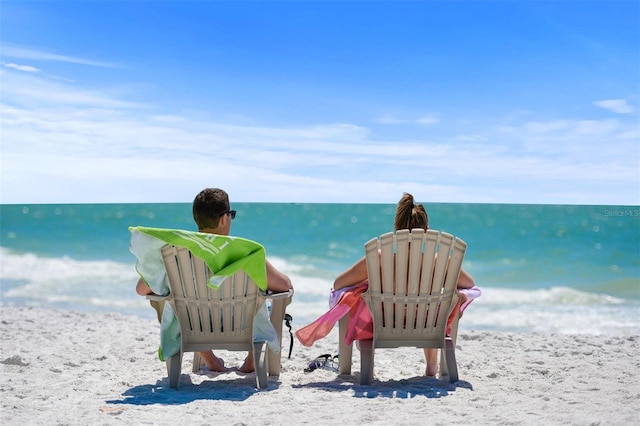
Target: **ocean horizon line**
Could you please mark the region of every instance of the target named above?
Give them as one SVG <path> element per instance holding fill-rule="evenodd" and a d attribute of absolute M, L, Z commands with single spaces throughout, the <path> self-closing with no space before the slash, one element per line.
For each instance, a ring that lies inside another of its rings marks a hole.
<path fill-rule="evenodd" d="M 632 216 L 640 217 L 640 204 L 598 204 L 562 203 L 532 203 L 510 202 L 479 202 L 439 201 L 429 202 L 416 199 L 416 203 L 426 205 L 487 205 L 510 206 L 546 206 L 569 207 L 573 206 L 580 207 L 614 207 L 635 209 L 639 209 L 637 213 L 635 211 Z M 19 205 L 34 206 L 41 205 L 45 206 L 66 205 L 64 206 L 81 205 L 139 205 L 156 204 L 160 205 L 173 204 L 191 204 L 193 200 L 187 201 L 166 201 L 112 202 L 30 202 L 0 203 L 0 206 L 21 206 Z M 231 204 L 239 203 L 242 204 L 282 204 L 305 205 L 364 205 L 385 206 L 396 205 L 397 201 L 391 202 L 324 202 L 316 201 L 312 202 L 292 201 L 251 201 L 231 200 Z"/>

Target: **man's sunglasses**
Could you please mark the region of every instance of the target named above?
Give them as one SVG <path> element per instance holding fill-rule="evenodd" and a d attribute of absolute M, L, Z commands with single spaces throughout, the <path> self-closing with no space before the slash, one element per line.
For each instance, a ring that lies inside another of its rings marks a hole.
<path fill-rule="evenodd" d="M 221 213 L 220 216 L 227 214 L 229 214 L 232 220 L 235 219 L 236 215 L 236 210 L 229 210 Z"/>

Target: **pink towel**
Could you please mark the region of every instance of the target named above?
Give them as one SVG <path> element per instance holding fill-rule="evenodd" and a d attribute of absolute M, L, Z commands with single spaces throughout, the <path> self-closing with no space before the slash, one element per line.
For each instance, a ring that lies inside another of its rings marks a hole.
<path fill-rule="evenodd" d="M 451 324 L 452 324 L 456 314 L 456 309 L 459 309 L 459 315 L 461 318 L 463 313 L 473 300 L 481 296 L 481 289 L 475 286 L 469 289 L 459 289 L 458 291 L 461 297 L 459 298 L 455 308 L 452 311 L 447 321 L 447 326 L 446 335 L 449 336 L 451 331 Z"/>
<path fill-rule="evenodd" d="M 330 310 L 310 324 L 296 331 L 296 336 L 303 346 L 311 347 L 316 341 L 326 337 L 338 321 L 346 314 L 351 313 L 345 338 L 345 344 L 351 344 L 355 340 L 367 340 L 373 338 L 373 320 L 370 312 L 361 294 L 368 289 L 368 280 L 358 285 L 332 291 L 329 300 Z M 461 296 L 447 321 L 447 336 L 450 332 L 450 328 L 458 308 L 460 316 L 473 300 L 481 296 L 481 290 L 475 286 L 469 289 L 458 289 Z"/>
<path fill-rule="evenodd" d="M 329 311 L 310 324 L 296 331 L 296 336 L 303 345 L 308 347 L 313 345 L 317 340 L 327 336 L 335 325 L 342 317 L 348 313 L 351 315 L 345 340 L 347 344 L 351 344 L 355 340 L 364 340 L 373 338 L 373 323 L 371 315 L 361 295 L 368 287 L 368 280 L 361 284 L 334 291 L 330 295 L 330 307 Z"/>
<path fill-rule="evenodd" d="M 460 307 L 460 316 L 471 302 L 475 299 L 481 296 L 481 289 L 475 286 L 469 289 L 460 289 L 458 290 L 465 298 Z"/>

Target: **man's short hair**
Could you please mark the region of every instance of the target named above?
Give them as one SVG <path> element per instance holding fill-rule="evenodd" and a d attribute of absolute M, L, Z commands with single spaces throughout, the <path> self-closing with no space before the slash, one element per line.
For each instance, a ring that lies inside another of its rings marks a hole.
<path fill-rule="evenodd" d="M 194 200 L 192 209 L 194 220 L 197 225 L 199 230 L 208 229 L 217 229 L 221 215 L 229 210 L 230 206 L 228 194 L 224 190 L 217 188 L 206 188 L 196 195 Z"/>

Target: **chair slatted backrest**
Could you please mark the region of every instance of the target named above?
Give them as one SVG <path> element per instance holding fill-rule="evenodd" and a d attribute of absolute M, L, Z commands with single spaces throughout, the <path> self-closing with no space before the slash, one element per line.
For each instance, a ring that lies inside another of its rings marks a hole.
<path fill-rule="evenodd" d="M 455 298 L 456 286 L 466 247 L 465 242 L 449 234 L 431 230 L 413 229 L 415 230 L 400 230 L 395 233 L 388 233 L 369 241 L 365 245 L 369 282 L 369 289 L 364 295 L 374 318 L 374 339 L 376 347 L 395 347 L 409 345 L 415 345 L 419 347 L 444 347 L 444 343 L 447 318 L 452 308 L 452 302 Z"/>
<path fill-rule="evenodd" d="M 166 245 L 161 249 L 171 289 L 172 298 L 168 301 L 172 306 L 180 324 L 182 336 L 182 352 L 201 351 L 218 348 L 233 350 L 251 350 L 254 317 L 257 309 L 263 301 L 257 286 L 242 270 L 225 279 L 217 290 L 206 285 L 212 273 L 205 263 L 185 248 Z"/>

